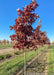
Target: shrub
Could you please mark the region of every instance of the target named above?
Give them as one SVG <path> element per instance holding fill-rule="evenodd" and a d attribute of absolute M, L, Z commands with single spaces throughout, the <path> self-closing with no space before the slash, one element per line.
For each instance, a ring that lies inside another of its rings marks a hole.
<path fill-rule="evenodd" d="M 5 54 L 7 55 L 0 55 L 0 60 L 7 58 L 10 58 L 12 56 L 9 54 Z"/>
<path fill-rule="evenodd" d="M 7 57 L 5 58 L 10 58 L 12 56 L 9 54 L 4 55 Z"/>
<path fill-rule="evenodd" d="M 5 55 L 0 55 L 0 60 L 4 59 Z"/>

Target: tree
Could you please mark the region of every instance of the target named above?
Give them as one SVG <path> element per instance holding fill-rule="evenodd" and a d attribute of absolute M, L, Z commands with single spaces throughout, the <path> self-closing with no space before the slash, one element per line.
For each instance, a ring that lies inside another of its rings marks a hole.
<path fill-rule="evenodd" d="M 2 41 L 0 39 L 0 43 L 2 46 Z"/>
<path fill-rule="evenodd" d="M 2 41 L 4 45 L 5 43 L 6 45 L 6 40 L 5 39 Z"/>
<path fill-rule="evenodd" d="M 54 41 L 52 41 L 52 44 L 54 44 Z"/>
<path fill-rule="evenodd" d="M 16 19 L 15 20 L 15 25 L 11 26 L 10 25 L 10 29 L 15 31 L 15 34 L 11 35 L 10 37 L 12 41 L 15 41 L 13 48 L 16 49 L 16 48 L 23 49 L 25 52 L 25 49 L 30 47 L 32 43 L 33 48 L 35 48 L 37 47 L 33 45 L 35 45 L 33 41 L 34 41 L 34 39 L 32 40 L 33 33 L 33 29 L 32 24 L 37 20 L 35 19 L 39 18 L 39 15 L 38 15 L 34 13 L 35 9 L 38 7 L 38 3 L 37 5 L 36 1 L 32 1 L 29 6 L 28 4 L 25 8 L 23 6 L 23 11 L 19 9 L 17 9 L 18 14 L 18 18 Z M 25 71 L 26 69 L 26 54 L 25 56 Z M 29 40 L 28 38 L 29 36 Z M 26 71 L 25 74 L 26 75 Z"/>
<path fill-rule="evenodd" d="M 42 45 L 43 46 L 45 44 L 50 44 L 50 41 L 46 34 L 46 32 L 44 30 L 43 32 L 40 30 L 41 26 L 41 20 L 39 20 L 38 24 L 40 24 L 36 26 L 36 29 L 34 29 L 34 33 L 35 43 L 37 45 Z"/>
<path fill-rule="evenodd" d="M 26 69 L 26 51 L 25 53 L 26 48 L 28 48 L 32 46 L 34 50 L 35 49 L 36 50 L 37 49 L 37 45 L 43 45 L 47 43 L 49 43 L 49 39 L 47 38 L 45 30 L 43 33 L 40 29 L 41 27 L 41 23 L 40 25 L 41 21 L 42 20 L 39 20 L 38 25 L 37 24 L 36 29 L 33 29 L 32 25 L 39 17 L 40 16 L 34 13 L 35 9 L 38 7 L 38 3 L 37 5 L 36 1 L 33 1 L 29 4 L 31 5 L 27 5 L 26 7 L 23 7 L 23 11 L 19 9 L 17 9 L 18 14 L 18 18 L 16 19 L 15 20 L 15 25 L 11 26 L 10 25 L 10 30 L 14 30 L 16 32 L 14 34 L 10 36 L 11 40 L 15 43 L 14 44 L 13 48 L 16 49 L 18 48 L 20 51 L 20 49 L 24 50 L 25 58 L 25 66 L 24 70 L 27 70 Z M 25 71 L 25 75 L 26 75 L 26 71 Z"/>
<path fill-rule="evenodd" d="M 11 42 L 10 40 L 10 44 L 13 44 L 12 40 Z"/>
<path fill-rule="evenodd" d="M 7 44 L 9 44 L 9 40 L 7 40 Z"/>

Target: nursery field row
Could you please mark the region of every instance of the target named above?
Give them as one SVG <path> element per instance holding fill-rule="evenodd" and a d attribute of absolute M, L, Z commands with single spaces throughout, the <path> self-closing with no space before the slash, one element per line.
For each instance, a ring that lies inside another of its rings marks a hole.
<path fill-rule="evenodd" d="M 13 45 L 11 44 L 7 44 L 1 45 L 0 43 L 0 48 L 6 48 L 13 47 Z"/>
<path fill-rule="evenodd" d="M 17 50 L 19 51 L 14 52 L 16 51 L 9 52 L 8 54 L 4 54 L 0 55 L 0 63 L 4 62 L 5 61 L 11 60 L 13 58 L 18 57 L 18 55 L 22 55 L 24 52 L 24 50 L 19 50 L 21 51 Z M 26 49 L 26 52 L 29 52 L 33 50 L 31 47 L 30 49 Z M 6 49 L 3 51 L 4 52 Z M 9 49 L 10 49 L 10 48 L 9 47 Z M 12 50 L 13 50 L 13 49 L 12 48 Z"/>
<path fill-rule="evenodd" d="M 47 75 L 47 69 L 48 61 L 47 63 L 49 51 L 48 48 L 50 47 L 47 48 L 41 52 L 41 53 L 37 55 L 35 60 L 32 62 L 31 63 L 27 68 L 26 71 L 27 75 Z M 23 75 L 25 74 L 20 74 Z"/>
<path fill-rule="evenodd" d="M 12 59 L 8 61 L 4 62 L 0 64 L 0 75 L 9 75 L 14 74 L 15 71 L 19 71 L 24 65 L 24 53 L 23 55 L 19 55 L 19 56 Z M 26 53 L 26 61 L 28 62 L 32 60 L 36 55 L 37 53 L 35 51 L 31 51 L 31 52 Z M 48 47 L 49 46 L 45 46 L 43 47 L 38 49 L 38 53 L 39 53 Z"/>

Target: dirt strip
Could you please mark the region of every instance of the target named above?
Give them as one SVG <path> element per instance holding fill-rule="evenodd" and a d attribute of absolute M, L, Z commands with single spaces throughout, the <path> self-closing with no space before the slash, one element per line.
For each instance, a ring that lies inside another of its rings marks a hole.
<path fill-rule="evenodd" d="M 0 55 L 12 53 L 10 52 L 14 52 L 14 49 L 12 48 L 0 48 Z"/>

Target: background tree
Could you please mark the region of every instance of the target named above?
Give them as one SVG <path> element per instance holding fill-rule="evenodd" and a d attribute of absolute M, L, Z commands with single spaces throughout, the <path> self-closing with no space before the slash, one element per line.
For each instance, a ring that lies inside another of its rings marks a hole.
<path fill-rule="evenodd" d="M 43 32 L 40 30 L 41 26 L 41 20 L 39 20 L 38 24 L 40 24 L 36 26 L 36 29 L 34 29 L 34 33 L 35 43 L 37 45 L 42 45 L 43 46 L 45 44 L 50 44 L 50 41 L 46 34 L 46 32 L 44 30 Z"/>
<path fill-rule="evenodd" d="M 2 46 L 2 41 L 0 39 L 0 43 Z"/>
<path fill-rule="evenodd" d="M 52 44 L 54 44 L 54 41 L 52 41 Z"/>
<path fill-rule="evenodd" d="M 10 40 L 10 44 L 13 44 L 12 40 L 11 42 Z"/>
<path fill-rule="evenodd" d="M 5 39 L 1 42 L 4 44 L 6 44 L 6 40 Z"/>
<path fill-rule="evenodd" d="M 9 40 L 5 41 L 8 43 L 6 44 L 9 44 Z"/>

